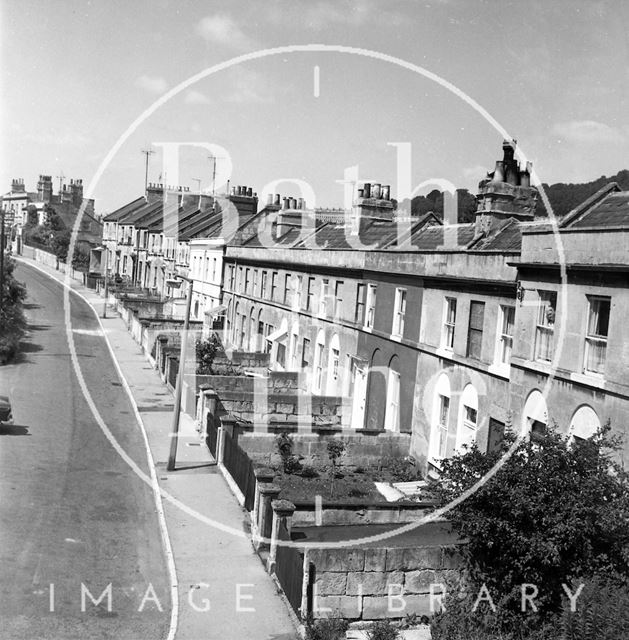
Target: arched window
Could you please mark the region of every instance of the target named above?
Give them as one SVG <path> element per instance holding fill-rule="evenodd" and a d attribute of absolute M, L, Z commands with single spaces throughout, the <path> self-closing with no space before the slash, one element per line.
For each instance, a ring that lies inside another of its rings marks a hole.
<path fill-rule="evenodd" d="M 522 434 L 531 434 L 532 439 L 541 436 L 545 433 L 548 422 L 548 411 L 546 402 L 544 397 L 539 390 L 533 390 L 527 398 L 522 416 Z"/>
<path fill-rule="evenodd" d="M 593 436 L 600 427 L 600 421 L 596 412 L 589 405 L 583 405 L 577 409 L 572 418 L 570 423 L 569 434 L 569 442 L 580 441 L 586 440 Z"/>
<path fill-rule="evenodd" d="M 429 446 L 429 456 L 432 461 L 438 462 L 446 457 L 450 411 L 451 390 L 449 378 L 445 373 L 441 373 L 437 381 L 433 397 L 433 401 L 431 425 L 431 434 Z"/>
<path fill-rule="evenodd" d="M 478 425 L 478 394 L 475 387 L 471 384 L 467 384 L 460 397 L 459 406 L 459 412 L 456 441 L 456 450 L 460 452 L 464 453 L 469 446 L 476 441 L 476 437 Z"/>
<path fill-rule="evenodd" d="M 340 383 L 341 376 L 340 371 L 340 345 L 338 335 L 334 334 L 331 340 L 328 355 L 328 370 L 327 395 L 333 396 L 341 394 Z"/>
<path fill-rule="evenodd" d="M 322 393 L 323 376 L 325 352 L 325 334 L 322 328 L 317 335 L 315 346 L 313 369 L 312 387 L 313 393 L 320 394 Z"/>
<path fill-rule="evenodd" d="M 389 362 L 387 380 L 387 391 L 386 398 L 385 419 L 384 426 L 386 430 L 397 432 L 400 430 L 400 417 L 399 413 L 400 401 L 400 384 L 399 361 L 398 356 L 393 356 Z"/>

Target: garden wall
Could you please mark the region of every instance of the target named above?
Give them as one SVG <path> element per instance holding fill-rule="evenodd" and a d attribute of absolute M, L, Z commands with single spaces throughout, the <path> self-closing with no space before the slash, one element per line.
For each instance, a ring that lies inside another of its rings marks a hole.
<path fill-rule="evenodd" d="M 460 544 L 405 548 L 347 548 L 305 549 L 304 566 L 309 575 L 308 579 L 313 586 L 312 602 L 308 603 L 307 589 L 302 596 L 302 615 L 311 607 L 314 618 L 332 617 L 367 621 L 388 618 L 404 618 L 407 614 L 430 615 L 439 610 L 440 593 L 455 587 L 463 577 L 463 561 Z"/>
<path fill-rule="evenodd" d="M 264 430 L 267 425 L 281 424 L 294 431 L 299 423 L 309 429 L 313 422 L 322 425 L 343 427 L 344 407 L 349 402 L 340 397 L 314 396 L 305 392 L 299 386 L 299 375 L 295 372 L 271 372 L 266 377 L 239 375 L 220 375 L 196 376 L 196 390 L 202 385 L 213 390 L 217 393 L 221 410 L 219 414 L 230 414 L 245 422 L 255 425 L 257 429 Z"/>
<path fill-rule="evenodd" d="M 293 527 L 314 526 L 332 526 L 378 524 L 399 524 L 417 522 L 433 511 L 436 506 L 431 502 L 419 503 L 405 502 L 369 504 L 362 505 L 358 503 L 344 505 L 323 503 L 321 511 L 317 511 L 314 501 L 310 503 L 294 502 L 295 508 L 292 518 Z M 317 515 L 320 519 L 317 523 Z"/>
<path fill-rule="evenodd" d="M 367 466 L 386 457 L 404 458 L 409 455 L 410 434 L 384 432 L 364 434 L 347 429 L 330 433 L 323 430 L 318 433 L 292 433 L 293 453 L 304 458 L 303 462 L 308 465 L 327 464 L 328 460 L 327 444 L 332 437 L 342 439 L 346 444 L 346 451 L 339 461 L 339 466 Z M 264 460 L 265 464 L 279 464 L 280 460 L 275 439 L 276 433 L 261 433 L 257 431 L 253 433 L 242 433 L 239 437 L 239 443 L 252 457 Z"/>

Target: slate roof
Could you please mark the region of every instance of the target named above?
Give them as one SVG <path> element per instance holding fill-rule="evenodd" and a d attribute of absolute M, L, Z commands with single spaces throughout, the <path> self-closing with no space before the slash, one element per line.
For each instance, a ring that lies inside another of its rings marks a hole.
<path fill-rule="evenodd" d="M 598 228 L 621 227 L 629 227 L 629 191 L 609 193 L 601 202 L 599 202 L 572 221 L 567 226 L 571 228 L 598 227 Z"/>
<path fill-rule="evenodd" d="M 135 200 L 121 207 L 103 218 L 103 222 L 118 222 L 122 219 L 128 216 L 140 207 L 146 203 L 145 197 L 141 196 Z"/>

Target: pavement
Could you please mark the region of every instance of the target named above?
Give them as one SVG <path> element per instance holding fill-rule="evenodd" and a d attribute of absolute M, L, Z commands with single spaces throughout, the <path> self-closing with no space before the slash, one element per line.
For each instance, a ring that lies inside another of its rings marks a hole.
<path fill-rule="evenodd" d="M 163 509 L 165 555 L 171 569 L 171 587 L 175 603 L 168 640 L 240 640 L 245 637 L 257 640 L 293 640 L 298 637 L 293 615 L 251 546 L 247 515 L 231 492 L 190 416 L 181 412 L 176 467 L 171 473 L 165 469 L 169 450 L 173 405 L 173 395 L 146 358 L 140 346 L 133 340 L 123 320 L 109 306 L 106 318 L 99 319 L 111 351 L 118 365 L 122 386 L 128 391 L 138 419 L 145 432 L 154 468 L 152 475 L 159 492 Z M 101 317 L 105 301 L 92 290 L 75 281 L 68 281 L 68 285 L 87 300 Z M 65 274 L 22 255 L 19 259 L 63 283 Z"/>

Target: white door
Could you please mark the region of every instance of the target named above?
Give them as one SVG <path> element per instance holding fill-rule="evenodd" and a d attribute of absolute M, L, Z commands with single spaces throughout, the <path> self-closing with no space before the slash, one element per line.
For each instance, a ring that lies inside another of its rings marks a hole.
<path fill-rule="evenodd" d="M 400 382 L 400 374 L 397 372 L 390 369 L 388 377 L 387 394 L 387 401 L 385 413 L 385 429 L 390 431 L 399 432 L 399 404 Z"/>
<path fill-rule="evenodd" d="M 353 396 L 352 411 L 352 428 L 357 429 L 364 429 L 364 420 L 367 386 L 367 373 L 366 369 L 357 365 L 354 361 L 352 367 L 352 373 L 350 395 Z"/>

